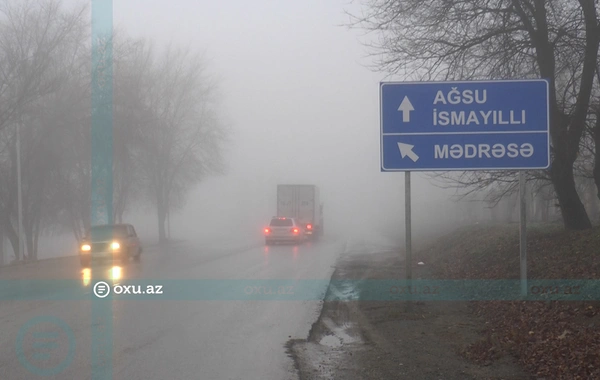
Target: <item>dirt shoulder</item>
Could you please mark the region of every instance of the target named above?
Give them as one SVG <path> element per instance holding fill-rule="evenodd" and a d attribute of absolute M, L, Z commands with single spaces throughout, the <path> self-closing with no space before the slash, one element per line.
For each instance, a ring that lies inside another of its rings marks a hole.
<path fill-rule="evenodd" d="M 535 302 L 531 301 L 415 301 L 408 310 L 404 301 L 371 301 L 361 297 L 359 301 L 326 301 L 319 319 L 313 326 L 307 340 L 291 341 L 288 346 L 289 353 L 294 359 L 302 380 L 323 379 L 458 379 L 583 379 L 600 378 L 600 341 L 598 303 L 566 301 Z M 461 229 L 434 242 L 427 248 L 416 253 L 413 262 L 413 277 L 423 279 L 516 279 L 519 274 L 518 225 L 502 226 L 477 226 Z M 544 226 L 528 232 L 529 276 L 533 279 L 597 279 L 600 272 L 600 229 L 571 234 L 552 227 Z M 331 280 L 386 280 L 403 279 L 405 268 L 398 252 L 361 253 L 344 257 L 338 263 Z M 416 265 L 421 260 L 425 265 Z"/>

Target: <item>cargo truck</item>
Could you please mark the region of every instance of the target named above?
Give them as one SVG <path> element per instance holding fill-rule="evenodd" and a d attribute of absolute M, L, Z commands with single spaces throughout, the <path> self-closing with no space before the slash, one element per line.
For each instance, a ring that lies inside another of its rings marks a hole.
<path fill-rule="evenodd" d="M 319 188 L 314 185 L 277 185 L 277 216 L 295 218 L 304 228 L 307 238 L 315 240 L 321 237 L 324 231 L 323 220 L 323 205 L 320 201 L 319 192 Z"/>

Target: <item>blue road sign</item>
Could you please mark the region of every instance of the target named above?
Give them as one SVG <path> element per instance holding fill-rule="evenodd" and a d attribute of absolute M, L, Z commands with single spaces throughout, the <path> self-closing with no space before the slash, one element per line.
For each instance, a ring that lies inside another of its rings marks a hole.
<path fill-rule="evenodd" d="M 549 82 L 541 80 L 518 80 L 446 82 L 389 82 L 380 84 L 381 140 L 381 171 L 515 170 L 520 169 L 546 169 L 550 166 L 549 105 Z"/>

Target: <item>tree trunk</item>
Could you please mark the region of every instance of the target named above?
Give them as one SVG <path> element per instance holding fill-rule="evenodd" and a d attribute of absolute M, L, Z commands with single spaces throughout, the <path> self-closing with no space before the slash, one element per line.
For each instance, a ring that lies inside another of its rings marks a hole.
<path fill-rule="evenodd" d="M 551 201 L 547 199 L 544 198 L 542 201 L 541 214 L 541 218 L 542 222 L 549 222 L 550 206 Z"/>
<path fill-rule="evenodd" d="M 81 219 L 80 219 L 83 223 L 83 229 L 84 227 L 83 233 L 85 233 L 91 229 L 91 210 L 89 207 L 85 207 L 84 209 L 80 211 L 80 215 Z"/>
<path fill-rule="evenodd" d="M 28 260 L 37 260 L 37 253 L 36 246 L 37 236 L 39 233 L 39 228 L 41 217 L 41 194 L 35 194 L 36 199 L 35 203 L 31 207 L 31 209 L 28 215 L 27 225 L 25 229 L 26 237 L 26 244 L 28 256 Z"/>
<path fill-rule="evenodd" d="M 36 261 L 38 258 L 38 248 L 39 238 L 41 233 L 40 229 L 40 225 L 41 223 L 39 218 L 37 219 L 35 223 L 34 227 L 33 246 L 32 244 L 34 260 L 35 259 Z"/>
<path fill-rule="evenodd" d="M 33 234 L 34 236 L 33 227 L 33 223 L 28 223 L 28 225 L 25 229 L 25 245 L 27 249 L 27 259 L 30 261 L 35 260 L 35 258 L 33 250 Z"/>
<path fill-rule="evenodd" d="M 599 200 L 600 198 L 600 109 L 596 114 L 596 122 L 593 131 L 594 145 L 595 149 L 594 160 L 594 165 L 593 172 L 594 182 L 596 186 L 596 194 Z"/>
<path fill-rule="evenodd" d="M 551 172 L 552 182 L 557 196 L 561 214 L 565 228 L 569 230 L 582 230 L 591 228 L 591 222 L 583 204 L 576 189 L 573 170 L 573 164 L 557 155 L 551 168 Z"/>
<path fill-rule="evenodd" d="M 123 213 L 121 209 L 120 208 L 116 208 L 113 214 L 114 218 L 114 222 L 117 224 L 122 224 L 123 222 L 123 216 L 122 218 Z"/>
<path fill-rule="evenodd" d="M 22 260 L 19 254 L 19 248 L 18 250 L 19 243 L 17 234 L 12 224 L 8 215 L 5 215 L 4 219 L 2 220 L 3 224 L 3 229 L 9 240 L 11 244 L 16 261 Z"/>
<path fill-rule="evenodd" d="M 547 222 L 548 212 L 547 214 L 548 208 L 548 203 L 546 191 L 543 187 L 536 193 L 535 200 L 535 220 L 541 222 Z"/>
<path fill-rule="evenodd" d="M 517 203 L 517 198 L 515 194 L 511 194 L 507 202 L 507 207 L 506 211 L 505 218 L 506 223 L 510 223 L 513 222 L 514 211 Z"/>
<path fill-rule="evenodd" d="M 533 211 L 531 215 L 531 221 L 534 222 L 540 222 L 541 220 L 542 193 L 539 189 L 536 193 L 532 194 L 532 203 Z"/>
<path fill-rule="evenodd" d="M 79 219 L 73 215 L 73 214 L 70 210 L 69 212 L 69 216 L 71 223 L 73 234 L 77 242 L 80 242 L 82 237 L 80 223 L 79 224 Z"/>
<path fill-rule="evenodd" d="M 12 221 L 11 214 L 15 213 L 14 207 L 17 203 L 17 186 L 16 143 L 11 139 L 11 145 L 14 149 L 10 149 L 10 175 L 7 206 L 3 211 L 3 218 L 2 222 L 4 226 L 4 230 L 7 234 L 12 247 L 15 258 L 15 262 L 21 260 L 19 248 L 19 241 L 17 233 L 14 228 Z"/>
<path fill-rule="evenodd" d="M 122 189 L 118 189 L 121 190 L 117 193 L 117 197 L 115 203 L 114 201 L 113 216 L 113 222 L 118 224 L 122 223 L 122 216 L 124 212 L 124 195 Z"/>
<path fill-rule="evenodd" d="M 158 197 L 157 202 L 157 207 L 158 227 L 159 239 L 159 243 L 163 243 L 167 242 L 165 225 L 166 217 L 167 212 L 166 211 L 165 203 L 161 197 Z"/>
<path fill-rule="evenodd" d="M 158 214 L 158 218 L 159 238 L 159 242 L 164 244 L 167 240 L 166 231 L 165 225 L 166 215 L 164 212 L 159 212 Z"/>
<path fill-rule="evenodd" d="M 496 224 L 498 220 L 498 206 L 496 205 L 491 207 L 490 206 L 491 222 L 494 224 Z"/>
<path fill-rule="evenodd" d="M 27 260 L 33 260 L 33 227 L 35 218 L 34 211 L 31 210 L 35 207 L 32 206 L 31 208 L 24 207 L 23 224 L 24 255 Z M 25 198 L 26 201 L 29 198 Z"/>
<path fill-rule="evenodd" d="M 596 195 L 595 187 L 595 183 L 591 182 L 588 182 L 590 186 L 586 186 L 586 202 L 589 215 L 592 224 L 596 223 L 600 218 L 600 203 Z"/>
<path fill-rule="evenodd" d="M 33 260 L 37 260 L 38 258 L 38 247 L 39 237 L 41 233 L 41 228 L 40 230 L 41 222 L 41 212 L 42 211 L 38 210 L 36 218 L 33 224 L 32 234 L 31 255 Z"/>
<path fill-rule="evenodd" d="M 550 82 L 550 131 L 554 153 L 554 159 L 550 170 L 553 184 L 558 200 L 565 228 L 571 230 L 580 230 L 591 228 L 591 223 L 575 187 L 573 165 L 576 159 L 579 144 L 584 128 L 588 111 L 590 95 L 593 87 L 598 51 L 598 26 L 594 2 L 580 2 L 585 19 L 586 45 L 579 91 L 574 111 L 567 116 L 559 109 L 556 93 L 556 72 L 555 47 L 554 43 L 550 41 L 550 34 L 547 20 L 546 1 L 536 1 L 533 8 L 530 7 L 535 20 L 535 26 L 531 21 L 528 14 L 524 11 L 523 4 L 517 0 L 513 0 L 512 4 L 528 32 L 536 50 L 536 57 L 542 78 L 548 78 Z"/>
<path fill-rule="evenodd" d="M 530 220 L 531 222 L 535 222 L 535 196 L 533 192 L 534 191 L 528 190 L 525 195 L 526 199 L 526 212 L 527 220 Z"/>
<path fill-rule="evenodd" d="M 167 213 L 167 227 L 168 225 L 167 232 L 167 237 L 169 241 L 171 238 L 171 225 L 170 210 L 168 210 Z"/>

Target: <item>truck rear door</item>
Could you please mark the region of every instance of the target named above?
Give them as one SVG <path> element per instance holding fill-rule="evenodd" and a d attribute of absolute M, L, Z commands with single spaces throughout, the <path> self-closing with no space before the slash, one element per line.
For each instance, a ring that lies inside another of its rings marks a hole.
<path fill-rule="evenodd" d="M 277 216 L 286 217 L 296 217 L 295 213 L 296 203 L 295 199 L 296 195 L 294 186 L 284 185 L 278 185 L 277 190 Z"/>
<path fill-rule="evenodd" d="M 298 208 L 298 215 L 297 217 L 301 223 L 314 223 L 315 219 L 315 209 L 316 205 L 315 190 L 314 186 L 298 186 L 297 190 Z"/>

